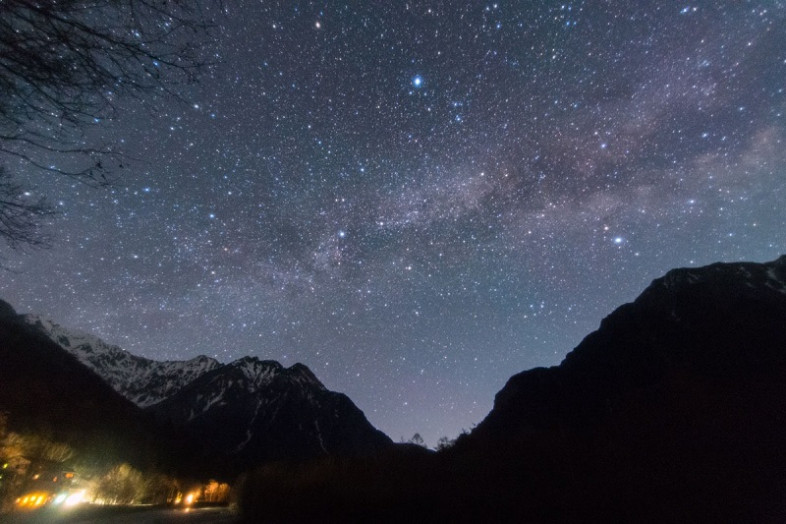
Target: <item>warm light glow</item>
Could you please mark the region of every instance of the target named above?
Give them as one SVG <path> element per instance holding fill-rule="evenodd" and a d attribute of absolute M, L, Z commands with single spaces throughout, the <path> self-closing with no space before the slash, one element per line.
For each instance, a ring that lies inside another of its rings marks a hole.
<path fill-rule="evenodd" d="M 50 494 L 46 492 L 31 492 L 21 497 L 16 500 L 17 505 L 22 508 L 34 508 L 39 507 L 43 505 L 49 500 Z"/>
<path fill-rule="evenodd" d="M 200 495 L 200 491 L 193 491 L 193 492 L 186 494 L 184 498 L 183 499 L 183 504 L 188 506 L 193 504 L 199 500 Z"/>

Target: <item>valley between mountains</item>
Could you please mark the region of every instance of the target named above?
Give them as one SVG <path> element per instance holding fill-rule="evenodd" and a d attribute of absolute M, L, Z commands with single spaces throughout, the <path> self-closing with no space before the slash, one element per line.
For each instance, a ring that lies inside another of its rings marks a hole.
<path fill-rule="evenodd" d="M 5 511 L 13 510 L 17 496 L 33 488 L 55 492 L 55 481 L 45 486 L 36 479 L 71 473 L 70 489 L 91 490 L 92 501 L 170 503 L 190 489 L 207 501 L 210 483 L 224 487 L 247 522 L 376 521 L 513 521 L 562 522 L 604 519 L 646 521 L 722 520 L 777 521 L 786 516 L 786 313 L 786 256 L 769 263 L 727 263 L 672 271 L 654 281 L 635 301 L 617 308 L 556 367 L 528 370 L 513 376 L 495 398 L 494 408 L 473 430 L 437 453 L 409 444 L 397 444 L 373 426 L 346 395 L 328 390 L 306 366 L 247 357 L 226 364 L 203 356 L 186 361 L 156 361 L 139 357 L 90 335 L 74 332 L 38 316 L 18 314 L 10 304 L 0 303 L 0 410 L 2 414 L 0 458 L 7 472 L 0 480 Z M 112 494 L 108 477 L 126 467 L 128 490 Z"/>

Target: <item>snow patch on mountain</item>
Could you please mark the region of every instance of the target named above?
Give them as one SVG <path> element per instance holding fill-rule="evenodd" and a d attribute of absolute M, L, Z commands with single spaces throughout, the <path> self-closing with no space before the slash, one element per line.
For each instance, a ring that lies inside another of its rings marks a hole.
<path fill-rule="evenodd" d="M 54 342 L 101 378 L 116 391 L 148 412 L 152 420 L 169 428 L 176 428 L 200 443 L 188 449 L 200 461 L 207 461 L 220 470 L 236 473 L 245 469 L 250 461 L 299 460 L 332 454 L 341 455 L 361 455 L 376 452 L 393 444 L 388 437 L 373 427 L 354 403 L 345 395 L 327 390 L 307 366 L 297 363 L 287 368 L 275 361 L 248 356 L 226 364 L 204 356 L 185 361 L 157 361 L 134 355 L 95 336 L 70 329 L 38 316 L 28 315 L 20 318 L 34 331 Z M 0 301 L 0 315 L 16 315 L 12 309 L 6 313 Z"/>
<path fill-rule="evenodd" d="M 279 362 L 268 360 L 259 360 L 258 358 L 247 356 L 228 364 L 228 366 L 238 369 L 249 383 L 249 387 L 251 391 L 255 391 L 268 384 L 277 376 L 285 370 Z"/>
<path fill-rule="evenodd" d="M 199 394 L 192 397 L 192 402 L 188 407 L 187 420 L 193 420 L 214 409 L 220 409 L 239 395 L 259 396 L 259 407 L 271 401 L 272 391 L 268 391 L 274 383 L 299 390 L 309 399 L 315 391 L 326 391 L 325 387 L 305 365 L 297 363 L 288 368 L 273 360 L 261 360 L 255 357 L 247 356 L 225 365 L 211 358 L 201 356 L 185 361 L 158 361 L 136 356 L 115 345 L 108 344 L 96 336 L 66 328 L 46 319 L 28 314 L 24 321 L 35 327 L 101 377 L 118 392 L 142 408 L 149 407 L 175 395 L 189 386 L 199 388 Z M 196 380 L 202 378 L 198 387 Z"/>
<path fill-rule="evenodd" d="M 139 406 L 143 408 L 157 403 L 175 393 L 200 376 L 221 366 L 215 359 L 199 356 L 187 361 L 157 361 L 134 355 L 115 345 L 111 345 L 92 335 L 69 329 L 35 315 L 25 315 L 25 321 L 38 329 L 54 342 L 73 355 L 81 362 L 100 376 L 114 389 Z"/>

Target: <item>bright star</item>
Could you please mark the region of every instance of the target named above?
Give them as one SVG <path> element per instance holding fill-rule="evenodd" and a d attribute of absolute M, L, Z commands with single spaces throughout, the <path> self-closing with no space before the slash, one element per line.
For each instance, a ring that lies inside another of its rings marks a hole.
<path fill-rule="evenodd" d="M 423 80 L 422 76 L 418 75 L 417 75 L 412 78 L 412 85 L 416 88 L 420 88 L 423 84 Z"/>

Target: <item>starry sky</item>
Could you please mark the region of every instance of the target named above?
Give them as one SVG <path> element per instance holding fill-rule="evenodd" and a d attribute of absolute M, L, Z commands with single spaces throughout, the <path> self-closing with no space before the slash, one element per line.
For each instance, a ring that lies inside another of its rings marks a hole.
<path fill-rule="evenodd" d="M 470 428 L 490 411 L 494 395 L 512 374 L 532 367 L 555 365 L 616 306 L 634 299 L 651 281 L 673 267 L 741 260 L 770 261 L 786 251 L 786 8 L 783 1 L 595 1 L 375 2 L 227 1 L 207 45 L 220 60 L 201 74 L 199 84 L 182 86 L 182 101 L 162 96 L 122 100 L 116 120 L 96 126 L 92 139 L 122 148 L 128 157 L 112 188 L 96 188 L 31 172 L 28 183 L 60 212 L 49 228 L 56 240 L 50 250 L 2 251 L 10 270 L 0 275 L 0 295 L 22 312 L 34 312 L 152 359 L 187 359 L 203 353 L 226 363 L 246 355 L 308 365 L 329 388 L 347 393 L 373 423 L 397 441 L 419 431 L 429 445 Z"/>

